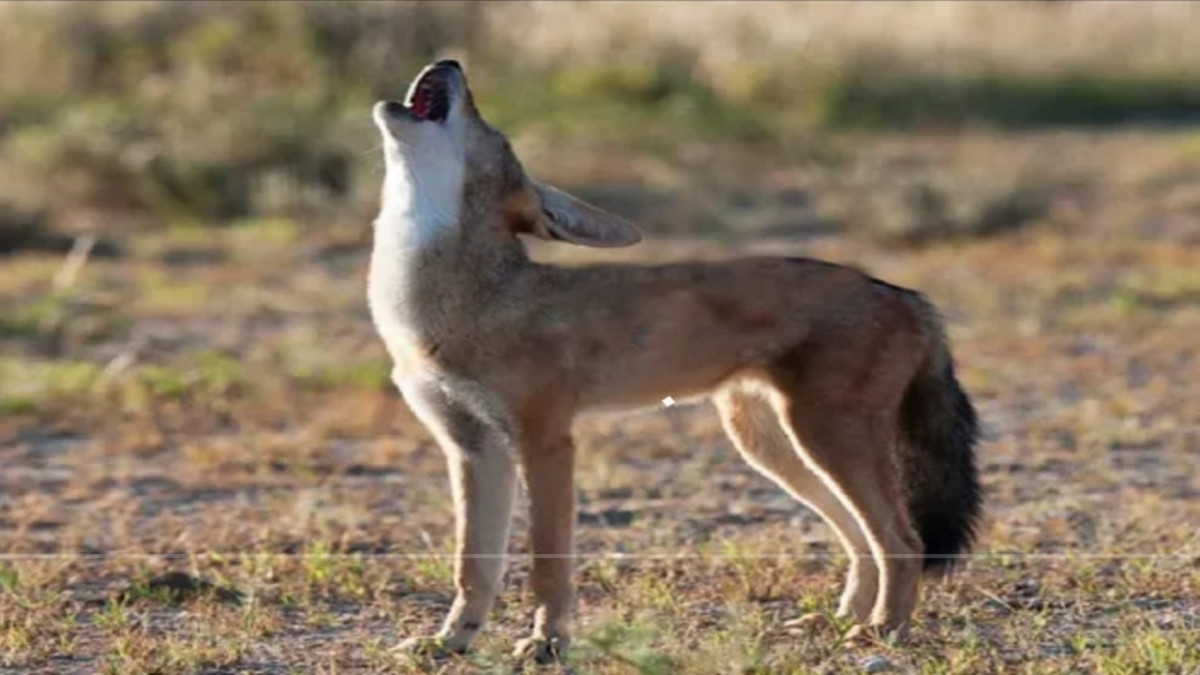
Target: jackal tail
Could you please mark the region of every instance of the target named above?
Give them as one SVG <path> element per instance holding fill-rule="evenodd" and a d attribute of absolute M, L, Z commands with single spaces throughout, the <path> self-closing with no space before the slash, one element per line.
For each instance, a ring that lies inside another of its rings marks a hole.
<path fill-rule="evenodd" d="M 927 358 L 907 389 L 900 408 L 900 456 L 909 514 L 924 545 L 923 571 L 940 577 L 951 572 L 961 556 L 972 545 L 982 506 L 982 493 L 975 463 L 975 448 L 980 432 L 976 410 L 957 380 L 953 361 L 940 317 L 932 305 L 921 298 L 921 313 L 932 342 Z"/>

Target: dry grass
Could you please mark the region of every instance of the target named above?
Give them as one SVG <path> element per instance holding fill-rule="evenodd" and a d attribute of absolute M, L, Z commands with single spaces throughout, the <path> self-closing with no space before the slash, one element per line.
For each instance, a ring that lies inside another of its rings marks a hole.
<path fill-rule="evenodd" d="M 708 211 L 703 194 L 751 219 L 783 204 L 753 201 L 775 192 L 859 189 L 863 167 L 927 165 L 954 176 L 971 167 L 1040 166 L 1047 151 L 1090 178 L 1027 228 L 1000 237 L 903 251 L 821 229 L 807 239 L 740 225 L 727 241 L 689 237 L 675 220 L 646 219 L 652 241 L 632 251 L 595 253 L 541 245 L 536 255 L 568 262 L 615 257 L 654 259 L 775 251 L 856 262 L 886 279 L 926 290 L 946 311 L 965 384 L 976 399 L 990 434 L 980 453 L 989 511 L 977 557 L 951 583 L 927 587 L 911 644 L 847 648 L 834 632 L 810 636 L 785 634 L 777 626 L 800 611 L 831 609 L 845 564 L 825 526 L 737 459 L 706 404 L 587 419 L 580 424 L 579 639 L 571 666 L 578 672 L 855 672 L 877 656 L 902 673 L 1196 673 L 1200 667 L 1200 552 L 1194 534 L 1199 519 L 1200 375 L 1200 251 L 1196 246 L 1195 154 L 1184 136 L 1108 136 L 831 139 L 840 156 L 810 175 L 806 151 L 742 158 L 734 147 L 708 149 L 728 161 L 670 167 L 657 158 L 578 151 L 532 154 L 543 172 L 580 185 L 606 185 L 617 167 L 662 188 L 672 204 Z M 92 258 L 71 285 L 54 289 L 62 258 L 33 253 L 4 259 L 0 283 L 4 356 L 0 370 L 0 666 L 7 672 L 428 672 L 386 651 L 402 636 L 432 630 L 450 601 L 450 511 L 441 456 L 386 382 L 388 364 L 370 325 L 363 296 L 365 249 L 361 232 L 304 237 L 277 223 L 248 223 L 216 237 L 157 232 L 123 242 L 124 258 Z M 513 567 L 493 625 L 472 655 L 438 664 L 437 673 L 508 670 L 507 647 L 527 629 L 529 605 L 524 537 L 516 537 Z M 950 184 L 946 194 L 969 200 L 962 185 Z"/>

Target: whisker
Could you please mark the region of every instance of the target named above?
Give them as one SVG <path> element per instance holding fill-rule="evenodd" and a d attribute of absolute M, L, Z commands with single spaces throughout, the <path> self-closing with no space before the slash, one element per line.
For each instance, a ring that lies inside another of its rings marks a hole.
<path fill-rule="evenodd" d="M 368 149 L 355 154 L 355 158 L 362 158 L 372 153 L 376 153 L 383 148 L 383 144 L 381 143 L 371 148 Z"/>

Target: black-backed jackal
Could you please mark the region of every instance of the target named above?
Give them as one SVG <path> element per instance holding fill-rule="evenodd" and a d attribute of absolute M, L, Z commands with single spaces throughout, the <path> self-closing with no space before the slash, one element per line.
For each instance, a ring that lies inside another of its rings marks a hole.
<path fill-rule="evenodd" d="M 521 467 L 531 501 L 532 589 L 537 604 L 533 632 L 517 652 L 545 661 L 566 652 L 572 606 L 573 446 L 569 429 L 576 413 L 589 407 L 640 406 L 671 398 L 711 394 L 730 437 L 746 460 L 828 521 L 852 560 L 839 611 L 866 629 L 890 631 L 903 628 L 914 610 L 921 571 L 945 570 L 970 543 L 981 504 L 973 453 L 978 431 L 974 409 L 956 380 L 947 341 L 934 308 L 917 293 L 883 283 L 850 268 L 810 260 L 758 258 L 651 266 L 603 265 L 568 269 L 533 263 L 517 237 L 522 234 L 586 246 L 628 246 L 641 240 L 632 224 L 528 176 L 504 136 L 480 118 L 460 65 L 444 60 L 422 70 L 403 102 L 380 102 L 372 112 L 383 137 L 387 168 L 369 272 L 369 302 L 376 325 L 394 361 L 393 381 L 447 456 L 456 513 L 456 598 L 437 636 L 406 641 L 407 647 L 465 650 L 482 627 L 501 584 L 512 505 Z"/>

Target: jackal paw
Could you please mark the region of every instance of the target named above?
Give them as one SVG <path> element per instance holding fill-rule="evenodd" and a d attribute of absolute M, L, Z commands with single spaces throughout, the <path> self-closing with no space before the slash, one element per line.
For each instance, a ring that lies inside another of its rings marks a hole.
<path fill-rule="evenodd" d="M 902 625 L 893 626 L 883 625 L 857 624 L 846 633 L 843 639 L 847 645 L 856 646 L 876 645 L 886 641 L 902 639 L 906 632 L 906 627 Z"/>
<path fill-rule="evenodd" d="M 828 631 L 835 627 L 834 621 L 828 616 L 822 613 L 812 612 L 784 622 L 783 628 L 789 632 L 810 633 L 816 633 Z"/>
<path fill-rule="evenodd" d="M 550 664 L 564 660 L 570 644 L 570 638 L 563 636 L 554 637 L 530 637 L 517 641 L 512 657 L 524 660 L 531 659 L 539 664 Z"/>
<path fill-rule="evenodd" d="M 419 636 L 405 639 L 393 648 L 393 652 L 400 654 L 405 654 L 417 657 L 433 659 L 443 659 L 456 654 L 461 654 L 466 651 L 468 644 L 462 640 L 456 640 L 452 637 L 446 638 L 435 636 Z"/>

